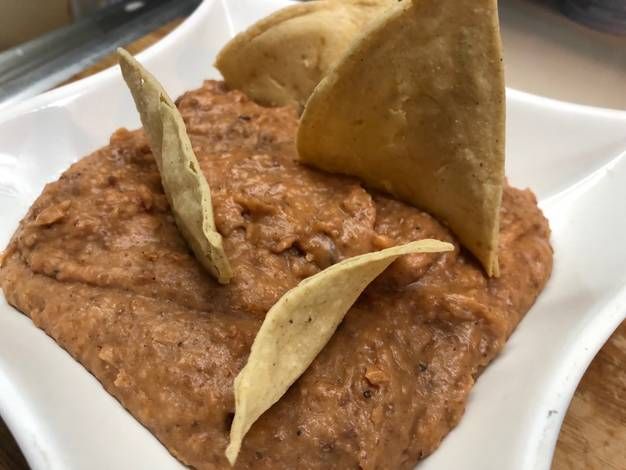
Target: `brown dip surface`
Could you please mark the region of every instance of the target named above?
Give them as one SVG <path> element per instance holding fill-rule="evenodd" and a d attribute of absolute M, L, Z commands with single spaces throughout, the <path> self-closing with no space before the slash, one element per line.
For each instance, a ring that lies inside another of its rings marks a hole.
<path fill-rule="evenodd" d="M 456 242 L 448 230 L 424 212 L 364 189 L 356 180 L 317 172 L 295 162 L 296 113 L 290 108 L 271 109 L 258 107 L 239 92 L 227 92 L 221 83 L 211 82 L 177 100 L 196 153 L 212 189 L 217 225 L 235 274 L 230 286 L 219 286 L 194 259 L 177 230 L 164 195 L 152 154 L 142 131 L 117 130 L 106 147 L 72 165 L 57 182 L 49 184 L 26 215 L 7 250 L 0 273 L 0 282 L 8 301 L 22 311 L 90 370 L 115 397 L 184 463 L 202 469 L 229 468 L 224 454 L 234 410 L 233 379 L 246 362 L 249 349 L 266 311 L 288 290 L 304 278 L 344 258 L 426 237 Z M 444 436 L 459 422 L 476 375 L 492 360 L 546 283 L 553 265 L 548 226 L 531 192 L 507 188 L 503 198 L 500 248 L 501 278 L 488 280 L 475 260 L 463 250 L 445 254 L 409 255 L 397 261 L 363 293 L 322 353 L 286 395 L 254 424 L 243 445 L 236 468 L 407 469 L 435 450 Z"/>

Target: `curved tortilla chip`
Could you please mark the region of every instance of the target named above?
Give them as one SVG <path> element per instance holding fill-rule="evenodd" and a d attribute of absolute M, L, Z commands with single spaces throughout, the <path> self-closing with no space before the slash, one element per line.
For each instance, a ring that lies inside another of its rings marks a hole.
<path fill-rule="evenodd" d="M 155 78 L 148 72 L 125 50 L 118 49 L 120 64 L 124 78 L 132 94 L 138 110 L 159 170 L 164 190 L 173 212 L 178 228 L 200 262 L 220 283 L 227 284 L 232 276 L 232 272 L 222 244 L 222 238 L 215 226 L 209 185 L 201 171 L 194 153 L 182 118 L 175 105 Z"/>
<path fill-rule="evenodd" d="M 230 433 L 230 443 L 225 453 L 230 463 L 234 464 L 240 449 L 243 438 L 255 421 L 278 400 L 307 368 L 330 339 L 347 312 L 368 284 L 386 269 L 394 260 L 403 255 L 413 253 L 428 253 L 450 251 L 455 248 L 452 244 L 436 240 L 426 239 L 347 259 L 328 268 L 305 280 L 289 291 L 269 310 L 261 327 L 256 336 L 246 365 L 236 377 L 234 387 L 236 410 Z"/>
<path fill-rule="evenodd" d="M 381 15 L 318 86 L 307 103 L 299 128 L 297 143 L 301 160 L 324 170 L 358 176 L 370 186 L 381 189 L 430 212 L 449 225 L 462 242 L 483 264 L 488 275 L 499 275 L 497 256 L 500 206 L 504 179 L 504 150 L 505 94 L 496 0 L 405 0 Z"/>
<path fill-rule="evenodd" d="M 216 65 L 230 87 L 244 91 L 251 98 L 264 105 L 279 106 L 294 103 L 304 104 L 316 85 L 346 50 L 365 25 L 393 0 L 320 0 L 287 7 L 261 20 L 234 38 L 222 49 L 217 58 Z"/>

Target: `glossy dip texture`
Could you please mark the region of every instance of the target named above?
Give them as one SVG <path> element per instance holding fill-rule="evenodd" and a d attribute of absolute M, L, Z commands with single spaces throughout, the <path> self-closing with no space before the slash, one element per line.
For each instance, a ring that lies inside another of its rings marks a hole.
<path fill-rule="evenodd" d="M 235 273 L 227 287 L 217 284 L 192 256 L 178 232 L 161 187 L 154 160 L 142 131 L 117 130 L 108 146 L 77 162 L 56 182 L 48 185 L 25 217 L 4 255 L 0 283 L 9 302 L 25 313 L 96 376 L 108 390 L 182 462 L 203 469 L 229 468 L 224 455 L 234 408 L 232 381 L 245 363 L 249 348 L 266 311 L 290 288 L 304 278 L 344 258 L 422 238 L 456 242 L 449 231 L 424 212 L 363 188 L 356 180 L 318 172 L 297 163 L 294 140 L 298 117 L 291 108 L 260 108 L 238 92 L 228 92 L 221 83 L 211 81 L 177 100 L 197 156 L 212 189 L 217 227 Z M 506 188 L 501 212 L 500 279 L 487 279 L 477 262 L 461 248 L 450 254 L 409 255 L 396 262 L 363 293 L 325 349 L 286 395 L 254 425 L 245 439 L 236 468 L 409 468 L 432 451 L 459 420 L 475 378 L 499 350 L 549 278 L 552 262 L 548 225 L 530 192 Z"/>

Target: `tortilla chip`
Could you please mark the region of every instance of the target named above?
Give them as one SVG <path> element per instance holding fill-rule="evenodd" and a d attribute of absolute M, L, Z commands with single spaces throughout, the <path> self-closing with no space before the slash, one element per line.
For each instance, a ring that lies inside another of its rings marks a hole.
<path fill-rule="evenodd" d="M 390 4 L 392 0 L 320 0 L 294 5 L 283 9 L 261 20 L 229 42 L 218 55 L 216 65 L 229 87 L 241 90 L 254 100 L 264 105 L 279 106 L 295 103 L 303 105 L 317 84 L 348 48 L 354 39 L 368 22 Z"/>
<path fill-rule="evenodd" d="M 450 226 L 461 241 L 481 262 L 489 276 L 499 274 L 497 257 L 500 207 L 504 180 L 505 92 L 496 0 L 404 0 L 381 15 L 318 86 L 308 101 L 299 128 L 297 145 L 301 160 L 324 170 L 358 176 L 368 184 L 428 211 Z"/>
<path fill-rule="evenodd" d="M 125 50 L 117 49 L 123 76 L 133 96 L 158 167 L 163 187 L 173 212 L 178 228 L 200 262 L 220 283 L 227 284 L 232 276 L 232 272 L 222 244 L 222 238 L 215 226 L 209 185 L 201 171 L 194 153 L 182 118 L 175 105 L 155 78 L 148 72 Z"/>
<path fill-rule="evenodd" d="M 236 410 L 230 433 L 230 443 L 225 453 L 230 463 L 234 464 L 240 449 L 243 438 L 255 421 L 278 400 L 307 368 L 330 339 L 347 312 L 368 284 L 386 269 L 394 260 L 403 255 L 413 253 L 430 253 L 454 250 L 453 244 L 427 239 L 347 259 L 328 268 L 305 280 L 285 294 L 268 312 L 251 348 L 251 352 L 246 365 L 236 377 L 234 387 Z"/>

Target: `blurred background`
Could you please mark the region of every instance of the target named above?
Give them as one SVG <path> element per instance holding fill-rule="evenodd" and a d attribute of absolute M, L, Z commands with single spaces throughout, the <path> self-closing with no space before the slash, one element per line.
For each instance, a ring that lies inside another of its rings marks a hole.
<path fill-rule="evenodd" d="M 141 38 L 152 38 L 152 34 L 163 35 L 162 27 L 171 30 L 171 22 L 177 24 L 200 4 L 202 0 L 0 0 L 0 109 L 47 90 L 75 78 L 76 74 L 95 64 L 118 47 L 127 45 Z"/>
<path fill-rule="evenodd" d="M 4 50 L 61 27 L 66 26 L 78 19 L 92 14 L 96 11 L 116 3 L 123 3 L 119 0 L 0 0 L 0 12 L 2 12 L 2 22 L 0 30 L 0 50 Z"/>
<path fill-rule="evenodd" d="M 578 103 L 626 110 L 626 0 L 499 0 L 508 86 L 535 94 Z M 128 44 L 175 19 L 188 16 L 201 0 L 0 0 L 0 106 L 9 104 L 58 85 L 94 63 L 118 46 Z"/>
<path fill-rule="evenodd" d="M 499 4 L 508 86 L 540 95 L 578 103 L 618 109 L 626 109 L 626 0 L 500 0 Z"/>

